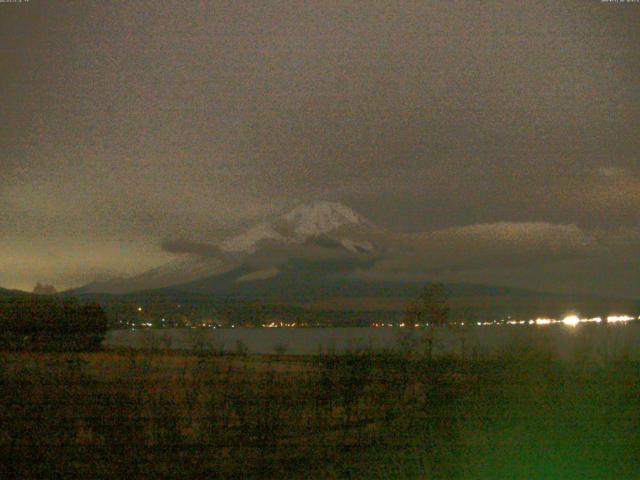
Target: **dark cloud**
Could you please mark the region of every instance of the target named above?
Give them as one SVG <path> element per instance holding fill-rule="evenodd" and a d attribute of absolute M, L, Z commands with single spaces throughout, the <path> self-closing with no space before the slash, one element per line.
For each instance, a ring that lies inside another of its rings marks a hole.
<path fill-rule="evenodd" d="M 259 241 L 257 251 L 244 260 L 246 264 L 258 269 L 263 269 L 294 264 L 303 265 L 315 269 L 321 269 L 335 273 L 347 273 L 359 268 L 370 267 L 376 259 L 380 257 L 382 252 L 361 253 L 348 250 L 335 240 L 325 237 L 313 237 L 301 244 L 288 244 L 271 241 Z"/>
<path fill-rule="evenodd" d="M 640 274 L 636 269 L 640 255 L 640 228 L 600 229 L 586 229 L 571 225 L 556 225 L 545 223 L 498 223 L 448 229 L 404 237 L 395 249 L 388 251 L 368 267 L 358 267 L 352 276 L 372 280 L 434 281 L 514 285 L 540 290 L 550 289 L 567 292 L 596 292 L 600 294 L 634 297 L 639 296 Z"/>

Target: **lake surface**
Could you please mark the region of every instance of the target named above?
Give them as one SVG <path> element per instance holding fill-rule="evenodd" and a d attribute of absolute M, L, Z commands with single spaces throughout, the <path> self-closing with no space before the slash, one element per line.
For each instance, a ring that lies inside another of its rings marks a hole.
<path fill-rule="evenodd" d="M 424 333 L 419 329 L 391 328 L 231 328 L 227 329 L 145 329 L 108 331 L 104 346 L 141 348 L 160 347 L 167 344 L 174 349 L 191 349 L 195 346 L 234 352 L 239 342 L 252 354 L 273 354 L 278 346 L 284 347 L 287 354 L 303 355 L 331 351 L 340 353 L 359 348 L 398 348 L 404 339 Z M 563 325 L 538 326 L 532 325 L 504 325 L 473 327 L 463 332 L 456 332 L 443 328 L 437 329 L 433 354 L 459 354 L 464 346 L 466 354 L 499 352 L 510 349 L 537 348 L 555 351 L 562 357 L 573 358 L 577 355 L 600 357 L 625 354 L 636 356 L 640 355 L 640 322 L 636 321 L 628 324 L 567 326 Z"/>

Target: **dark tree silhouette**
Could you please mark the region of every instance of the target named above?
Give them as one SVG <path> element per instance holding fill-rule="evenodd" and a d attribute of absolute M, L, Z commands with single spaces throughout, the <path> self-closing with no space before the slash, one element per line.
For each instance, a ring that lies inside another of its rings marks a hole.
<path fill-rule="evenodd" d="M 421 292 L 416 299 L 407 306 L 405 313 L 405 323 L 412 327 L 415 323 L 424 326 L 424 333 L 421 340 L 425 347 L 425 354 L 430 360 L 432 357 L 435 331 L 435 327 L 448 325 L 449 320 L 450 308 L 448 304 L 446 292 L 444 285 L 435 283 L 426 286 Z"/>
<path fill-rule="evenodd" d="M 7 350 L 46 350 L 69 351 L 95 350 L 99 348 L 107 329 L 107 316 L 99 304 L 81 304 L 73 299 L 50 296 L 27 295 L 0 302 L 0 348 Z"/>

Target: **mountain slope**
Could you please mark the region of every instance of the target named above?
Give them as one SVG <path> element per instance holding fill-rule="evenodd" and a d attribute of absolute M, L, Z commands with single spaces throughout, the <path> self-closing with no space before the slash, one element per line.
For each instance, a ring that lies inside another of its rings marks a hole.
<path fill-rule="evenodd" d="M 233 268 L 233 264 L 225 262 L 220 259 L 187 254 L 161 266 L 131 277 L 117 278 L 102 282 L 95 282 L 75 290 L 76 293 L 101 293 L 122 294 L 131 292 L 170 287 L 190 282 L 205 277 L 221 273 Z"/>
<path fill-rule="evenodd" d="M 138 292 L 123 295 L 83 294 L 83 298 L 95 300 L 106 306 L 122 304 L 145 305 L 145 310 L 154 310 L 158 315 L 185 314 L 189 309 L 197 317 L 215 316 L 223 305 L 245 306 L 247 311 L 254 309 L 270 312 L 277 318 L 294 320 L 319 315 L 328 323 L 339 325 L 342 321 L 358 319 L 364 322 L 400 319 L 407 303 L 415 298 L 425 284 L 414 282 L 369 282 L 316 271 L 287 267 L 278 277 L 263 280 L 239 282 L 235 279 L 249 270 L 241 269 L 176 287 Z M 512 288 L 465 284 L 450 284 L 446 286 L 453 317 L 477 320 L 492 320 L 508 318 L 527 319 L 539 317 L 562 317 L 573 312 L 586 316 L 604 316 L 612 314 L 635 314 L 640 311 L 640 302 L 631 299 L 578 295 L 565 295 Z"/>

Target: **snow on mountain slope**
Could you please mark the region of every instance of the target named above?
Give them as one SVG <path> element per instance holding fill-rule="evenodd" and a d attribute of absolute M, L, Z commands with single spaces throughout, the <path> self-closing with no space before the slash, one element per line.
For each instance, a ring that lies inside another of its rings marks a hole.
<path fill-rule="evenodd" d="M 280 274 L 279 268 L 272 267 L 267 269 L 260 270 L 241 276 L 236 279 L 236 283 L 264 280 L 272 278 Z"/>

